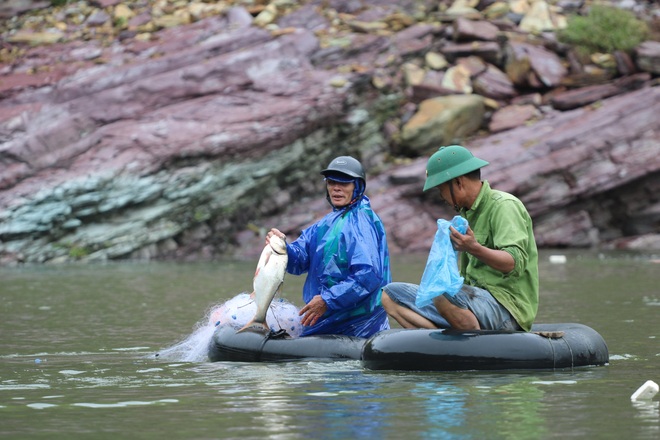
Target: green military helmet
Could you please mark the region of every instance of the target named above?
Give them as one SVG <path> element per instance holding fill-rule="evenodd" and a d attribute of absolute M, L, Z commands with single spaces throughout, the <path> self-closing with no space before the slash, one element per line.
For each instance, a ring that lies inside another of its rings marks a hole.
<path fill-rule="evenodd" d="M 340 156 L 333 159 L 330 163 L 327 168 L 321 171 L 321 174 L 327 177 L 334 178 L 334 180 L 345 181 L 350 181 L 355 178 L 362 179 L 363 182 L 366 182 L 366 175 L 362 164 L 355 158 L 348 156 Z M 342 175 L 349 177 L 346 179 L 342 179 Z"/>
<path fill-rule="evenodd" d="M 489 164 L 489 162 L 483 160 L 475 157 L 471 152 L 464 147 L 457 145 L 439 147 L 437 152 L 432 155 L 428 161 L 426 171 L 426 180 L 423 190 L 426 191 L 430 189 L 457 177 L 467 174 Z"/>

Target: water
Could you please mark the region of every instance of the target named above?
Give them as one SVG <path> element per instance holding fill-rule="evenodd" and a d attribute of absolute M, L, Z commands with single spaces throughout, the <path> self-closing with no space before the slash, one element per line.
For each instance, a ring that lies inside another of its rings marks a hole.
<path fill-rule="evenodd" d="M 649 401 L 631 402 L 630 395 L 649 378 L 660 384 L 659 320 L 660 300 L 660 264 L 657 255 L 567 252 L 567 264 L 550 264 L 548 251 L 541 254 L 541 307 L 537 322 L 580 322 L 598 330 L 609 344 L 610 365 L 565 371 L 423 373 L 366 371 L 355 361 L 319 362 L 303 361 L 279 364 L 211 363 L 204 359 L 205 345 L 212 331 L 207 315 L 213 307 L 250 288 L 255 262 L 232 261 L 198 264 L 120 264 L 0 269 L 0 330 L 0 434 L 5 438 L 258 439 L 347 438 L 474 439 L 513 439 L 606 438 L 655 439 L 660 438 L 660 395 Z M 425 265 L 424 255 L 393 258 L 393 274 L 396 281 L 418 281 Z M 299 305 L 303 277 L 286 276 L 284 297 Z"/>

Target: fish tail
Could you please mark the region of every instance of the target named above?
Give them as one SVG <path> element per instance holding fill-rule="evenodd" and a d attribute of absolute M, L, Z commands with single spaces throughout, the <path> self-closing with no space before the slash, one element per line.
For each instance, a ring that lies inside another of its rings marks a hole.
<path fill-rule="evenodd" d="M 240 329 L 236 332 L 238 333 L 246 331 L 252 331 L 266 334 L 270 332 L 270 329 L 266 323 L 262 321 L 257 321 L 253 319 Z"/>

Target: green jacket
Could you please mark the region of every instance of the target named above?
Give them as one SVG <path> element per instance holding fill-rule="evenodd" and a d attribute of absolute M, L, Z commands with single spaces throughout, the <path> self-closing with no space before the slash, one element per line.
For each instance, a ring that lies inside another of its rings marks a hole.
<path fill-rule="evenodd" d="M 461 214 L 467 219 L 477 241 L 488 248 L 506 251 L 514 258 L 515 266 L 511 272 L 504 274 L 490 267 L 470 254 L 463 252 L 460 257 L 460 270 L 466 284 L 476 286 L 489 291 L 512 315 L 524 330 L 529 331 L 537 313 L 539 298 L 538 253 L 532 227 L 532 220 L 522 202 L 513 195 L 492 189 L 487 181 L 483 181 L 482 189 L 470 210 L 462 210 Z"/>

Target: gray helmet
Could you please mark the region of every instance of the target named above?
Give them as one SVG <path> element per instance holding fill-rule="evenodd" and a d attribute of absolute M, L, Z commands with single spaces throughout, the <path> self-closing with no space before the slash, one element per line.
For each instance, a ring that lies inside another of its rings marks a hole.
<path fill-rule="evenodd" d="M 330 179 L 333 176 L 340 177 L 349 177 L 349 181 L 356 178 L 361 179 L 366 184 L 366 177 L 364 169 L 360 162 L 355 158 L 348 156 L 339 156 L 332 160 L 326 169 L 322 170 L 321 174 Z"/>

